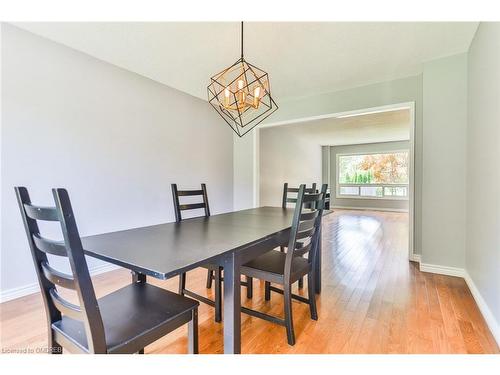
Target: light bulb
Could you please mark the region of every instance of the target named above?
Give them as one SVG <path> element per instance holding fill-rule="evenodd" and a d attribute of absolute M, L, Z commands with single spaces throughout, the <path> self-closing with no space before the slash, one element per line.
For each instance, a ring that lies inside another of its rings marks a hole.
<path fill-rule="evenodd" d="M 259 106 L 260 102 L 261 88 L 260 86 L 256 86 L 254 89 L 253 107 L 254 106 L 256 108 Z"/>
<path fill-rule="evenodd" d="M 260 86 L 256 86 L 254 89 L 254 97 L 256 98 L 260 98 L 260 94 L 261 88 Z"/>
<path fill-rule="evenodd" d="M 238 98 L 239 106 L 242 107 L 245 105 L 245 98 L 246 96 L 244 90 L 243 91 L 244 85 L 244 80 L 240 79 L 237 84 L 238 86 Z"/>
<path fill-rule="evenodd" d="M 224 105 L 225 107 L 229 107 L 230 103 L 230 91 L 228 87 L 226 87 L 224 91 Z"/>

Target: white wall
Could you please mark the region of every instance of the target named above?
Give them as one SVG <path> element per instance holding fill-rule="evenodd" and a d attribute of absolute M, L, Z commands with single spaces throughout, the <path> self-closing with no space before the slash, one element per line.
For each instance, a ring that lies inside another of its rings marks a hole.
<path fill-rule="evenodd" d="M 470 48 L 468 59 L 468 118 L 467 141 L 467 210 L 466 243 L 466 270 L 485 304 L 479 304 L 499 345 L 500 342 L 500 173 L 500 23 L 481 23 Z"/>
<path fill-rule="evenodd" d="M 255 130 L 245 136 L 240 138 L 238 135 L 234 134 L 234 147 L 233 158 L 234 168 L 233 175 L 234 179 L 233 194 L 233 205 L 235 210 L 247 209 L 257 206 L 258 198 L 258 191 L 254 191 L 254 180 L 258 178 L 258 155 L 255 151 L 258 147 L 258 134 Z"/>
<path fill-rule="evenodd" d="M 29 188 L 34 203 L 53 204 L 50 187 L 65 187 L 69 190 L 81 235 L 86 235 L 171 221 L 174 217 L 169 183 L 175 182 L 185 187 L 194 187 L 203 181 L 207 184 L 212 213 L 233 210 L 233 135 L 206 102 L 68 48 L 8 25 L 2 23 L 2 73 L 1 206 L 2 225 L 1 260 L 1 295 L 34 283 L 36 278 L 13 187 L 21 184 Z M 95 267 L 98 263 L 93 261 L 90 266 Z"/>
<path fill-rule="evenodd" d="M 309 187 L 315 182 L 320 187 L 322 176 L 322 153 L 321 146 L 316 140 L 307 138 L 307 131 L 302 134 L 300 126 L 284 126 L 261 129 L 260 134 L 260 206 L 281 206 L 283 191 L 283 183 L 288 182 L 291 187 L 297 187 L 304 182 Z"/>
<path fill-rule="evenodd" d="M 465 250 L 466 148 L 467 104 L 467 54 L 461 54 L 429 62 L 424 65 L 423 82 L 423 154 L 422 203 L 422 263 L 463 268 L 465 264 Z"/>

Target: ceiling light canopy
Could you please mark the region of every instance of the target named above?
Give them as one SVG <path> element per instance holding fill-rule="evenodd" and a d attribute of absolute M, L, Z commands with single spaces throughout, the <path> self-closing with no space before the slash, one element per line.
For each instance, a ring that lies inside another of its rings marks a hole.
<path fill-rule="evenodd" d="M 247 133 L 257 125 L 278 109 L 278 107 L 271 96 L 270 85 L 268 73 L 248 62 L 244 59 L 243 50 L 243 22 L 241 22 L 241 57 L 232 65 L 211 77 L 209 86 L 207 87 L 208 95 L 208 101 L 212 106 L 233 130 L 237 135 L 241 137 Z"/>

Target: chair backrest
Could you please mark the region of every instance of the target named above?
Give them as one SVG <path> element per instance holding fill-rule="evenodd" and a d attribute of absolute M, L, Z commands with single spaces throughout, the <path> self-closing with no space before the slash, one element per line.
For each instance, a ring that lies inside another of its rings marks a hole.
<path fill-rule="evenodd" d="M 297 196 L 290 196 L 290 193 L 298 195 L 299 191 L 299 190 L 298 186 L 297 188 L 290 187 L 289 188 L 288 183 L 284 183 L 283 192 L 282 205 L 283 209 L 287 207 L 287 203 L 294 203 L 294 205 L 297 201 Z M 311 187 L 312 188 L 305 188 L 305 191 L 307 194 L 312 193 L 317 193 L 316 187 L 316 183 L 313 183 Z"/>
<path fill-rule="evenodd" d="M 204 209 L 205 217 L 210 217 L 210 211 L 206 186 L 203 182 L 201 185 L 201 190 L 178 190 L 177 184 L 171 184 L 172 190 L 174 209 L 177 223 L 183 220 L 182 215 L 182 211 L 189 210 L 200 209 Z M 183 196 L 202 196 L 202 202 L 198 203 L 180 204 L 180 199 L 178 198 Z"/>
<path fill-rule="evenodd" d="M 294 257 L 308 254 L 308 262 L 312 265 L 317 255 L 318 244 L 320 239 L 320 233 L 322 217 L 325 204 L 325 198 L 328 185 L 323 183 L 320 193 L 306 193 L 306 188 L 303 183 L 299 188 L 292 224 L 286 257 L 285 266 L 285 280 L 290 278 L 292 262 Z"/>
<path fill-rule="evenodd" d="M 26 232 L 43 298 L 48 320 L 49 335 L 52 335 L 52 323 L 61 320 L 61 315 L 83 322 L 88 343 L 88 351 L 95 353 L 106 353 L 106 347 L 103 323 L 79 235 L 68 194 L 65 189 L 52 189 L 55 207 L 48 207 L 36 206 L 32 204 L 27 189 L 23 187 L 16 187 L 15 189 Z M 59 222 L 63 237 L 63 241 L 57 241 L 46 238 L 41 235 L 37 221 L 46 221 Z M 47 254 L 68 258 L 71 269 L 71 275 L 58 271 L 50 266 Z M 78 296 L 79 306 L 69 302 L 60 295 L 57 289 L 58 287 L 74 290 Z"/>

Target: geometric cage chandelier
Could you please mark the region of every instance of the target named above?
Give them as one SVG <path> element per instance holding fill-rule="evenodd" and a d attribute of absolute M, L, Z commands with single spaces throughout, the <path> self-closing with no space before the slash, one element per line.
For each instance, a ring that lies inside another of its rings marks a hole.
<path fill-rule="evenodd" d="M 243 48 L 243 22 L 241 22 L 241 57 L 233 64 L 210 78 L 210 83 L 207 88 L 208 94 L 208 101 L 212 106 L 240 138 L 247 133 L 278 109 L 276 104 L 271 95 L 270 85 L 268 73 L 248 62 L 244 59 Z"/>

